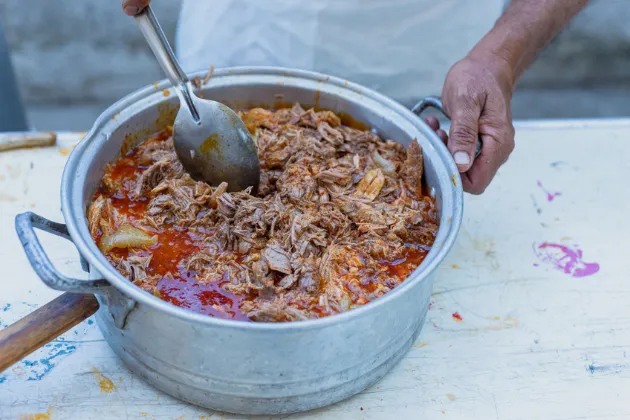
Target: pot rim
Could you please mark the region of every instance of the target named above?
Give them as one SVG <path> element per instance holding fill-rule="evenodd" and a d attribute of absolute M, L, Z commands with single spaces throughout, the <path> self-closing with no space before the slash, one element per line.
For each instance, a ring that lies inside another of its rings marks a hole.
<path fill-rule="evenodd" d="M 368 98 L 404 118 L 425 135 L 434 149 L 430 151 L 439 162 L 432 161 L 439 171 L 441 165 L 452 181 L 442 193 L 443 208 L 447 202 L 452 211 L 448 218 L 448 226 L 441 221 L 436 239 L 424 262 L 406 279 L 391 291 L 369 303 L 345 312 L 311 320 L 277 323 L 249 322 L 211 317 L 168 303 L 132 284 L 103 258 L 99 258 L 92 248 L 96 246 L 88 230 L 83 203 L 76 203 L 71 200 L 78 195 L 74 190 L 79 177 L 76 170 L 92 140 L 101 135 L 103 126 L 127 108 L 161 90 L 170 88 L 171 84 L 165 79 L 137 90 L 117 101 L 99 116 L 90 130 L 73 150 L 64 168 L 61 187 L 61 203 L 62 211 L 70 235 L 81 256 L 114 287 L 133 300 L 186 321 L 209 326 L 258 331 L 293 331 L 327 327 L 333 324 L 346 322 L 375 310 L 400 296 L 417 283 L 425 281 L 443 261 L 455 242 L 463 218 L 463 191 L 459 172 L 445 145 L 423 120 L 406 107 L 383 95 L 363 86 L 332 76 L 310 71 L 278 67 L 247 66 L 216 69 L 210 81 L 215 82 L 223 77 L 248 76 L 273 76 L 314 81 L 334 86 Z M 191 72 L 188 77 L 205 76 L 206 71 Z"/>

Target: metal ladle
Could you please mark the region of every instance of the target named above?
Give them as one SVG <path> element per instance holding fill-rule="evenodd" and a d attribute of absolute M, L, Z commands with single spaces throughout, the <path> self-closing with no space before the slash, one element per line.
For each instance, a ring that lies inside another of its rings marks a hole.
<path fill-rule="evenodd" d="M 155 16 L 150 7 L 146 7 L 134 18 L 162 68 L 175 89 L 180 100 L 180 107 L 173 126 L 173 138 L 176 152 L 184 167 L 193 178 L 204 181 L 215 186 L 222 182 L 228 182 L 228 191 L 239 191 L 251 186 L 257 189 L 260 179 L 260 166 L 256 146 L 247 128 L 237 114 L 228 107 L 218 102 L 199 98 L 193 93 L 189 79 L 180 66 Z"/>

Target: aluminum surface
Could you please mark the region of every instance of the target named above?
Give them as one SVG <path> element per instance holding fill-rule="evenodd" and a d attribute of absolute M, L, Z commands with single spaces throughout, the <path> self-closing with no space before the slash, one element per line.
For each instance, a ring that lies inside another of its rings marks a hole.
<path fill-rule="evenodd" d="M 70 236 L 91 269 L 90 280 L 105 279 L 113 286 L 98 296 L 101 307 L 97 314 L 97 322 L 110 346 L 131 369 L 146 381 L 180 399 L 213 409 L 244 414 L 273 414 L 303 411 L 330 404 L 359 392 L 380 378 L 400 360 L 420 333 L 427 312 L 432 286 L 432 274 L 452 247 L 462 219 L 462 188 L 456 166 L 442 142 L 424 122 L 404 107 L 370 90 L 339 79 L 304 71 L 267 68 L 237 68 L 218 71 L 200 93 L 217 99 L 235 108 L 257 105 L 273 106 L 277 101 L 315 105 L 348 115 L 376 129 L 380 135 L 406 145 L 417 138 L 424 150 L 426 179 L 439 204 L 440 227 L 434 246 L 421 266 L 398 288 L 369 304 L 347 312 L 321 319 L 290 323 L 250 323 L 212 318 L 171 305 L 134 286 L 110 265 L 90 237 L 85 213 L 91 197 L 99 183 L 106 164 L 117 157 L 124 142 L 140 142 L 148 134 L 172 122 L 174 101 L 160 92 L 167 82 L 137 91 L 108 109 L 72 153 L 64 171 L 61 190 L 62 209 Z"/>

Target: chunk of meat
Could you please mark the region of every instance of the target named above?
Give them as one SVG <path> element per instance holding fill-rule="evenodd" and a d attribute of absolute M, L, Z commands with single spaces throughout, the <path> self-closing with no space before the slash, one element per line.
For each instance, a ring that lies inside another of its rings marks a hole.
<path fill-rule="evenodd" d="M 271 243 L 267 245 L 264 253 L 269 269 L 280 272 L 286 274 L 292 274 L 291 262 L 290 261 L 289 254 L 276 244 Z"/>
<path fill-rule="evenodd" d="M 389 160 L 384 157 L 375 149 L 372 153 L 372 158 L 377 165 L 381 168 L 384 174 L 390 176 L 394 176 L 396 172 L 396 166 Z"/>
<path fill-rule="evenodd" d="M 377 197 L 383 187 L 385 182 L 385 178 L 381 169 L 373 169 L 368 171 L 359 183 L 355 191 L 354 196 L 358 198 L 367 200 L 372 201 Z"/>
<path fill-rule="evenodd" d="M 401 169 L 401 175 L 407 189 L 417 198 L 422 198 L 422 190 L 423 160 L 422 150 L 418 142 L 414 139 L 410 144 L 407 150 L 407 157 Z"/>
<path fill-rule="evenodd" d="M 308 313 L 305 311 L 286 304 L 283 299 L 277 299 L 273 301 L 264 301 L 257 303 L 247 301 L 242 304 L 240 309 L 248 315 L 248 317 L 254 321 L 261 322 L 284 322 L 304 320 L 308 319 Z"/>
<path fill-rule="evenodd" d="M 106 236 L 112 233 L 115 228 L 117 213 L 113 207 L 110 198 L 106 198 L 99 194 L 91 204 L 88 210 L 88 225 L 92 237 L 97 238 L 101 234 Z"/>
<path fill-rule="evenodd" d="M 150 191 L 161 183 L 173 170 L 173 168 L 176 164 L 169 159 L 162 159 L 152 165 L 142 173 L 138 180 L 134 194 L 136 198 L 141 198 L 146 192 Z"/>
<path fill-rule="evenodd" d="M 309 170 L 301 165 L 294 164 L 287 167 L 278 180 L 276 186 L 278 193 L 281 197 L 285 198 L 290 202 L 297 203 L 305 201 L 310 201 L 317 191 L 317 182 L 311 174 Z"/>

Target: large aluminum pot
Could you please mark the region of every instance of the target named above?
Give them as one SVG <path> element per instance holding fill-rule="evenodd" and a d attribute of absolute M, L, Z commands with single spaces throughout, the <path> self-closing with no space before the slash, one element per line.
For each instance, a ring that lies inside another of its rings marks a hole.
<path fill-rule="evenodd" d="M 457 169 L 446 148 L 432 130 L 413 112 L 374 91 L 339 79 L 305 71 L 270 68 L 236 68 L 217 71 L 199 93 L 237 108 L 255 105 L 273 106 L 278 102 L 314 105 L 347 115 L 377 130 L 380 135 L 406 145 L 417 138 L 423 148 L 426 180 L 439 205 L 441 223 L 434 247 L 420 267 L 398 288 L 373 302 L 355 310 L 321 319 L 290 323 L 250 323 L 212 318 L 171 305 L 134 286 L 111 266 L 90 237 L 85 210 L 103 175 L 105 165 L 120 155 L 121 147 L 142 141 L 145 136 L 171 123 L 178 104 L 166 81 L 140 90 L 119 101 L 101 115 L 91 130 L 70 156 L 64 171 L 61 188 L 61 203 L 67 228 L 34 215 L 20 221 L 19 231 L 34 267 L 44 282 L 55 289 L 97 295 L 100 307 L 95 318 L 107 342 L 132 371 L 152 385 L 182 400 L 212 409 L 243 414 L 273 414 L 303 411 L 331 404 L 358 393 L 382 377 L 402 358 L 419 335 L 427 312 L 434 272 L 453 246 L 462 218 L 462 189 Z M 33 226 L 72 239 L 89 269 L 89 281 L 66 278 L 53 268 L 33 233 Z M 417 113 L 427 106 L 439 106 L 439 99 L 427 99 L 414 109 Z"/>

